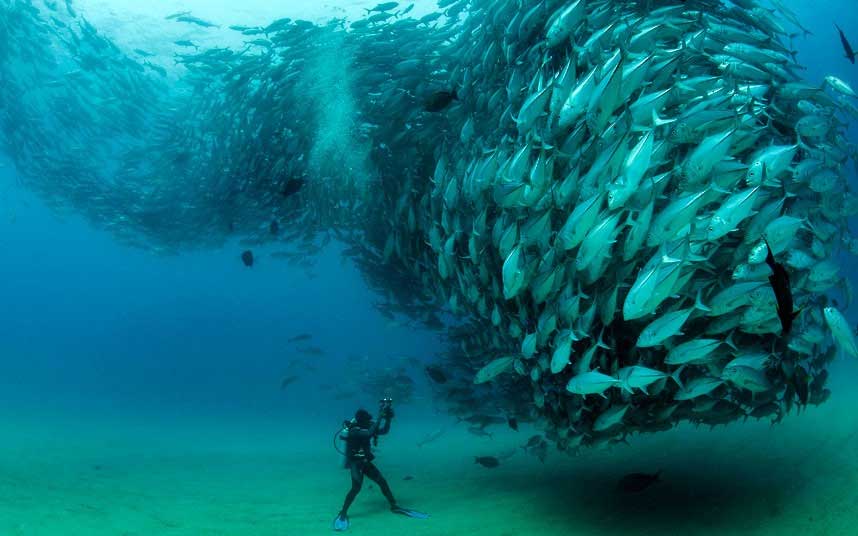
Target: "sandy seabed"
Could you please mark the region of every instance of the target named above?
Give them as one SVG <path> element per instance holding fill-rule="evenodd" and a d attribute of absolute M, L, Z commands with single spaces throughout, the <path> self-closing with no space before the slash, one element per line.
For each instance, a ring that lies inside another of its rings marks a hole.
<path fill-rule="evenodd" d="M 841 389 L 823 406 L 792 415 L 778 426 L 752 421 L 714 429 L 681 426 L 671 432 L 629 439 L 631 444 L 608 451 L 589 450 L 574 458 L 552 451 L 544 465 L 521 450 L 494 470 L 475 465 L 473 455 L 493 455 L 521 446 L 534 431 L 495 427 L 493 439 L 471 436 L 462 424 L 409 419 L 407 407 L 400 410 L 390 435 L 381 439 L 377 462 L 401 504 L 431 513 L 427 521 L 392 515 L 379 491 L 367 481 L 350 512 L 352 535 L 477 535 L 496 536 L 621 534 L 858 535 L 858 396 Z M 0 423 L 0 536 L 304 535 L 327 534 L 350 483 L 330 443 L 338 421 L 285 428 L 277 423 L 216 419 L 101 418 L 86 416 L 31 416 L 4 410 Z M 663 470 L 663 480 L 640 494 L 619 493 L 615 484 L 626 472 Z M 438 441 L 417 448 L 416 441 L 446 423 L 448 429 Z"/>

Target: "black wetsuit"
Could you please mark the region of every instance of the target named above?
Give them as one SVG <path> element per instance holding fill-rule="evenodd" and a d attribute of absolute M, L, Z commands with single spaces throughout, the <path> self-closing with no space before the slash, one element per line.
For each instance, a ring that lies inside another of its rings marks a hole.
<path fill-rule="evenodd" d="M 346 466 L 351 472 L 352 486 L 347 494 L 340 515 L 346 515 L 349 508 L 362 486 L 364 476 L 368 477 L 378 485 L 392 507 L 396 506 L 396 502 L 387 482 L 378 469 L 372 462 L 374 456 L 371 451 L 371 441 L 373 437 L 387 433 L 390 428 L 390 419 L 382 416 L 379 421 L 373 421 L 368 428 L 361 428 L 355 425 L 350 428 L 346 438 Z M 384 420 L 384 426 L 379 424 Z"/>

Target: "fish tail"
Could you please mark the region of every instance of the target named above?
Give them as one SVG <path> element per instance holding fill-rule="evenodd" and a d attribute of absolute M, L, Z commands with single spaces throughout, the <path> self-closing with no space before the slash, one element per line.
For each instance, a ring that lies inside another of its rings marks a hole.
<path fill-rule="evenodd" d="M 731 331 L 729 335 L 727 337 L 724 342 L 730 347 L 734 350 L 738 350 L 738 348 L 735 344 L 732 338 L 735 331 Z"/>
<path fill-rule="evenodd" d="M 695 299 L 695 308 L 705 312 L 710 312 L 711 308 L 705 305 L 702 300 L 702 289 L 699 289 Z"/>
<path fill-rule="evenodd" d="M 797 57 L 798 51 L 796 50 L 790 50 L 789 53 L 794 63 L 797 63 Z"/>
<path fill-rule="evenodd" d="M 653 123 L 655 127 L 658 127 L 672 123 L 676 121 L 676 119 L 669 119 L 665 120 L 660 118 L 657 111 L 653 109 L 651 114 Z"/>
<path fill-rule="evenodd" d="M 681 390 L 685 390 L 684 384 L 682 382 L 680 377 L 683 370 L 685 369 L 686 365 L 682 365 L 674 372 L 669 377 L 678 385 Z"/>
<path fill-rule="evenodd" d="M 598 337 L 597 344 L 598 348 L 599 347 L 606 350 L 610 350 L 612 348 L 605 343 L 604 344 L 603 337 L 605 329 L 604 325 Z"/>
<path fill-rule="evenodd" d="M 773 267 L 775 263 L 775 261 L 772 250 L 769 243 L 768 242 L 766 237 L 763 237 L 765 243 L 767 248 L 767 253 L 766 262 L 769 266 Z"/>

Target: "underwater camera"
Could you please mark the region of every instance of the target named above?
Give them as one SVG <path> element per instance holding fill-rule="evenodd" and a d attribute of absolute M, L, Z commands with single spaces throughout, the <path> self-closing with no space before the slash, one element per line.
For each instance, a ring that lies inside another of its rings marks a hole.
<path fill-rule="evenodd" d="M 380 413 L 382 417 L 386 417 L 388 418 L 392 417 L 393 413 L 392 406 L 393 401 L 392 398 L 384 398 L 380 400 Z"/>

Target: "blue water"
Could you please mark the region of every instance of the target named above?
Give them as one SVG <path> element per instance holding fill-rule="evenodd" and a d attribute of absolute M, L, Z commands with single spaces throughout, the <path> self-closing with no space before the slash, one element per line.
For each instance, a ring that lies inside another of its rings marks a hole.
<path fill-rule="evenodd" d="M 107 231 L 97 229 L 74 213 L 57 214 L 20 185 L 10 162 L 0 167 L 0 417 L 7 424 L 23 419 L 49 437 L 51 424 L 64 419 L 75 422 L 127 421 L 145 417 L 151 421 L 215 422 L 215 437 L 229 435 L 235 424 L 259 420 L 283 424 L 284 429 L 309 423 L 318 427 L 302 439 L 303 458 L 308 465 L 314 459 L 331 471 L 319 477 L 292 465 L 295 473 L 278 473 L 274 488 L 280 494 L 296 478 L 308 495 L 306 511 L 296 507 L 299 524 L 271 522 L 257 533 L 309 534 L 293 527 L 310 527 L 317 534 L 329 530 L 327 512 L 334 512 L 347 486 L 344 475 L 336 473 L 327 433 L 360 405 L 374 408 L 376 401 L 364 393 L 351 400 L 334 400 L 319 384 L 342 382 L 347 365 L 368 355 L 370 364 L 383 370 L 399 355 L 426 360 L 443 349 L 439 334 L 390 323 L 372 305 L 380 298 L 367 288 L 355 266 L 340 256 L 341 246 L 334 242 L 321 253 L 310 272 L 269 256 L 277 244 L 254 248 L 258 262 L 251 269 L 242 265 L 239 255 L 245 247 L 235 242 L 213 250 L 189 251 L 166 257 L 118 244 Z M 754 451 L 755 501 L 766 487 L 758 480 L 776 471 L 762 467 L 769 448 L 790 444 L 792 449 L 814 445 L 800 427 L 826 424 L 813 415 L 825 415 L 840 431 L 849 428 L 856 364 L 840 358 L 831 367 L 834 411 L 786 418 L 793 422 L 782 435 L 755 428 L 720 429 L 695 442 L 698 454 L 708 447 L 726 455 L 728 444 L 739 463 L 743 437 L 761 442 Z M 815 35 L 796 40 L 807 81 L 820 82 L 827 73 L 858 87 L 858 68 L 844 59 L 832 21 L 836 21 L 858 46 L 858 10 L 852 1 L 786 1 Z M 809 493 L 832 493 L 816 502 L 804 495 L 804 503 L 787 502 L 804 532 L 819 528 L 812 516 L 832 521 L 824 512 L 835 496 L 858 484 L 858 470 L 839 458 L 821 466 L 829 473 L 798 467 L 802 460 L 781 451 L 770 455 L 784 464 L 771 467 L 798 471 L 795 481 L 807 486 Z M 408 443 L 391 436 L 391 444 L 414 454 L 389 465 L 399 481 L 406 472 L 420 471 L 413 440 L 447 421 L 436 415 L 426 379 L 416 373 L 418 402 L 399 410 Z M 285 390 L 279 388 L 289 360 L 300 356 L 288 339 L 303 332 L 314 335 L 309 345 L 319 346 L 325 354 L 313 358 L 319 370 L 299 373 L 300 379 Z M 441 508 L 451 489 L 433 489 L 442 483 L 476 498 L 484 488 L 501 489 L 505 480 L 449 482 L 444 474 L 432 475 L 424 503 Z M 229 490 L 242 480 L 270 469 L 250 465 L 254 455 L 250 442 L 220 485 Z M 169 466 L 183 491 L 193 494 L 193 481 L 208 482 L 187 459 Z M 816 534 L 855 534 L 847 529 L 858 516 L 852 503 L 838 509 L 845 519 Z M 510 513 L 533 505 L 539 492 L 525 489 L 519 502 L 514 497 L 497 497 Z M 451 443 L 466 458 L 488 444 L 465 436 Z M 287 448 L 294 436 L 273 436 L 261 449 L 268 453 Z M 519 472 L 551 481 L 551 469 L 529 464 Z M 104 534 L 121 534 L 127 527 L 80 521 L 80 527 L 98 527 Z M 713 533 L 731 533 L 729 523 L 702 523 L 700 532 L 714 524 Z M 19 534 L 49 534 L 16 519 Z M 223 524 L 253 532 L 253 523 L 239 518 Z M 72 458 L 59 458 L 47 473 L 73 465 Z M 147 534 L 178 534 L 180 529 L 152 528 Z M 847 267 L 844 274 L 858 284 L 858 266 Z M 769 532 L 787 534 L 797 525 L 778 525 Z M 81 489 L 70 485 L 68 497 L 89 497 Z M 725 510 L 736 519 L 743 517 L 740 504 Z M 781 474 L 771 477 L 784 487 L 794 480 Z M 724 498 L 709 488 L 704 498 L 715 502 Z M 458 534 L 456 526 L 424 534 Z M 858 144 L 858 125 L 851 125 L 850 141 Z M 686 461 L 685 474 L 706 464 Z M 680 458 L 682 451 L 674 440 L 665 443 Z M 287 456 L 273 465 L 279 468 L 295 461 Z M 216 527 L 206 534 L 239 534 Z M 708 478 L 717 475 L 718 466 L 702 470 Z M 241 490 L 258 502 L 253 485 Z M 130 488 L 147 489 L 141 476 Z M 96 528 L 83 529 L 69 534 L 96 534 Z M 8 459 L 0 461 L 0 474 L 12 465 Z M 60 434 L 39 444 L 60 444 Z M 593 454 L 592 464 L 613 463 Z M 171 482 L 153 482 L 150 488 L 169 487 Z M 657 457 L 658 449 L 647 443 L 648 453 Z M 92 452 L 78 458 L 94 464 Z M 858 321 L 855 306 L 850 310 L 850 320 Z M 624 470 L 634 456 L 626 451 Z M 183 519 L 177 507 L 170 520 Z M 536 534 L 520 527 L 513 534 Z M 491 520 L 490 505 L 480 515 Z M 760 524 L 776 523 L 763 515 Z"/>
<path fill-rule="evenodd" d="M 57 217 L 38 199 L 21 188 L 8 161 L 0 171 L 0 247 L 4 253 L 0 269 L 0 293 L 5 303 L 0 315 L 0 355 L 18 357 L 0 360 L 0 400 L 41 407 L 111 408 L 115 410 L 190 412 L 280 412 L 288 403 L 278 389 L 281 367 L 293 350 L 287 339 L 298 333 L 311 332 L 328 352 L 321 360 L 334 370 L 353 356 L 368 355 L 382 364 L 386 356 L 405 354 L 420 357 L 431 356 L 442 347 L 434 334 L 391 326 L 371 305 L 379 299 L 366 289 L 357 270 L 348 262 L 341 262 L 336 244 L 327 249 L 312 270 L 317 276 L 310 280 L 304 270 L 265 255 L 278 249 L 275 244 L 256 252 L 260 262 L 247 270 L 238 259 L 243 247 L 233 243 L 213 251 L 193 251 L 174 256 L 159 256 L 117 244 L 107 232 L 97 230 L 73 213 Z M 815 2 L 787 1 L 814 35 L 795 41 L 808 82 L 820 81 L 830 73 L 858 88 L 858 67 L 844 60 L 833 20 L 858 43 L 858 13 L 848 0 Z M 319 393 L 312 386 L 297 384 L 294 392 L 313 398 Z M 858 124 L 851 124 L 851 142 L 858 143 Z M 848 276 L 856 282 L 857 267 Z"/>
<path fill-rule="evenodd" d="M 232 243 L 214 251 L 197 251 L 163 257 L 119 244 L 106 232 L 97 230 L 73 214 L 55 215 L 37 199 L 19 188 L 9 167 L 2 168 L 3 197 L 0 206 L 0 247 L 5 252 L 0 271 L 0 293 L 4 301 L 0 333 L 0 398 L 6 407 L 42 409 L 74 408 L 84 411 L 281 414 L 302 399 L 321 401 L 317 386 L 299 382 L 291 386 L 287 396 L 278 388 L 288 360 L 299 355 L 288 338 L 306 332 L 315 338 L 302 346 L 318 345 L 326 354 L 314 358 L 333 380 L 340 380 L 345 361 L 368 355 L 382 367 L 386 357 L 406 355 L 424 358 L 441 349 L 436 334 L 394 326 L 372 306 L 379 298 L 367 290 L 357 270 L 340 256 L 341 247 L 333 244 L 323 252 L 311 273 L 267 255 L 279 249 L 274 244 L 255 250 L 257 261 L 252 268 L 245 268 L 238 257 L 244 248 Z"/>

